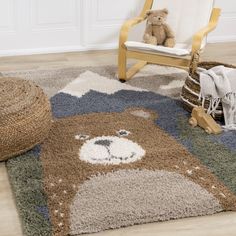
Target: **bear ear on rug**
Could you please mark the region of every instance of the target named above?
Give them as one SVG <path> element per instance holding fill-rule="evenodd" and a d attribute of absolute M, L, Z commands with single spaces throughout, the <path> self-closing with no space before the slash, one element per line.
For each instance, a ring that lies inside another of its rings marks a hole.
<path fill-rule="evenodd" d="M 133 116 L 142 118 L 146 120 L 152 120 L 154 122 L 157 118 L 158 120 L 158 114 L 155 112 L 151 110 L 145 108 L 139 107 L 135 107 L 137 108 L 129 108 L 125 110 L 125 114 L 126 113 L 133 115 Z"/>

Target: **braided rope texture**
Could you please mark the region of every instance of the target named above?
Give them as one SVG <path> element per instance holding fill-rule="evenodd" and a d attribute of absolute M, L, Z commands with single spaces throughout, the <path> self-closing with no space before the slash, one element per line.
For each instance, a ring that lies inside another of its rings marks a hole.
<path fill-rule="evenodd" d="M 44 140 L 50 130 L 52 118 L 50 105 L 47 97 L 44 93 L 43 90 L 32 82 L 15 78 L 4 77 L 0 79 L 0 161 L 3 161 L 11 157 L 21 154 L 30 149 Z"/>

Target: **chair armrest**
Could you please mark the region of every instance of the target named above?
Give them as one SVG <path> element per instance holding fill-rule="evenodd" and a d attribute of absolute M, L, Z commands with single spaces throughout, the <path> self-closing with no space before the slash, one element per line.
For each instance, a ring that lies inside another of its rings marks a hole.
<path fill-rule="evenodd" d="M 201 45 L 204 38 L 207 34 L 215 29 L 218 23 L 219 17 L 220 17 L 221 9 L 217 8 L 214 8 L 212 12 L 212 13 L 209 24 L 204 28 L 199 31 L 193 36 L 192 53 L 193 54 L 197 52 L 201 49 Z"/>
<path fill-rule="evenodd" d="M 127 41 L 129 32 L 132 27 L 142 22 L 147 18 L 144 17 L 138 17 L 131 19 L 125 22 L 122 27 L 120 31 L 120 37 L 119 41 L 120 46 L 124 46 L 122 45 Z"/>
<path fill-rule="evenodd" d="M 120 32 L 119 45 L 121 47 L 123 47 L 124 43 L 127 41 L 128 35 L 129 32 L 132 27 L 140 23 L 146 19 L 146 12 L 151 9 L 153 4 L 153 0 L 146 0 L 143 8 L 141 13 L 139 17 L 134 18 L 125 22 L 122 27 Z"/>

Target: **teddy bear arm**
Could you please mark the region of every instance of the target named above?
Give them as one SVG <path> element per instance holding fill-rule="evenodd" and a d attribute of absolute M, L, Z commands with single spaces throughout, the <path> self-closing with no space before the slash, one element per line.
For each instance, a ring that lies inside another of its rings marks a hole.
<path fill-rule="evenodd" d="M 145 28 L 144 38 L 145 40 L 145 37 L 150 36 L 148 37 L 153 36 L 152 32 L 153 30 L 152 29 L 152 25 L 147 25 L 146 30 Z"/>
<path fill-rule="evenodd" d="M 157 40 L 155 36 L 153 36 L 153 30 L 151 25 L 148 25 L 146 28 L 143 38 L 143 42 L 148 44 L 157 45 Z"/>
<path fill-rule="evenodd" d="M 165 24 L 164 27 L 167 38 L 175 38 L 175 35 L 173 31 L 169 25 Z"/>
<path fill-rule="evenodd" d="M 174 33 L 170 27 L 170 26 L 166 24 L 164 27 L 166 35 L 166 39 L 164 43 L 164 46 L 167 47 L 173 48 L 174 47 L 176 42 L 175 41 L 175 37 Z"/>

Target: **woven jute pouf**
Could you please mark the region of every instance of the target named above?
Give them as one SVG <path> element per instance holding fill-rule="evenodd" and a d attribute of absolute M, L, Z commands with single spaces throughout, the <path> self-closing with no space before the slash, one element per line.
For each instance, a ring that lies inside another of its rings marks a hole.
<path fill-rule="evenodd" d="M 181 96 L 183 103 L 184 107 L 187 111 L 192 112 L 192 109 L 197 106 L 202 106 L 202 101 L 199 97 L 200 91 L 201 90 L 200 85 L 200 80 L 199 75 L 196 71 L 191 73 L 190 73 L 186 80 L 185 84 L 182 89 L 182 93 Z M 222 65 L 226 67 L 232 68 L 236 68 L 236 66 L 222 63 L 218 62 L 202 62 L 198 64 L 198 67 L 208 69 L 210 69 L 216 66 Z M 222 104 L 220 103 L 216 110 L 216 112 L 212 115 L 215 119 L 219 120 L 223 119 L 223 111 Z M 210 102 L 206 99 L 204 106 L 207 110 L 208 109 Z"/>
<path fill-rule="evenodd" d="M 48 100 L 41 88 L 40 88 L 32 82 L 20 79 L 12 78 L 0 78 L 0 161 L 2 161 L 31 149 L 33 147 L 43 141 L 50 129 L 52 120 L 50 105 Z"/>

